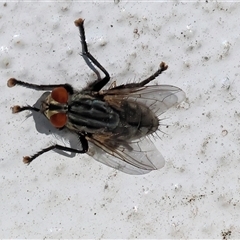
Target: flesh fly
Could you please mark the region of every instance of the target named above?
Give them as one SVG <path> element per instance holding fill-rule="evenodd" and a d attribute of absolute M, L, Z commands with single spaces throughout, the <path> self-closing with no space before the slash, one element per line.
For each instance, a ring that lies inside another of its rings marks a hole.
<path fill-rule="evenodd" d="M 16 85 L 40 91 L 51 91 L 42 103 L 40 108 L 29 106 L 15 106 L 12 108 L 13 114 L 27 110 L 43 113 L 50 123 L 59 130 L 66 129 L 77 135 L 81 145 L 79 149 L 64 146 L 55 144 L 43 149 L 31 156 L 24 157 L 23 162 L 29 164 L 35 159 L 41 155 L 51 150 L 56 149 L 73 153 L 89 153 L 95 160 L 126 173 L 131 174 L 143 174 L 164 167 L 164 159 L 161 154 L 149 138 L 149 135 L 153 134 L 159 129 L 160 121 L 159 116 L 168 109 L 182 102 L 185 98 L 185 94 L 180 88 L 169 85 L 146 85 L 152 81 L 169 67 L 162 61 L 159 69 L 148 78 L 138 83 L 130 83 L 123 85 L 112 84 L 109 89 L 103 89 L 106 84 L 110 81 L 110 75 L 105 69 L 90 53 L 85 39 L 84 20 L 79 18 L 75 23 L 79 30 L 82 49 L 82 55 L 86 63 L 92 63 L 89 67 L 94 66 L 94 71 L 97 75 L 97 79 L 81 90 L 76 90 L 69 83 L 62 84 L 38 85 L 21 81 L 14 78 L 9 79 L 7 84 L 9 88 Z M 105 77 L 101 78 L 98 69 L 102 71 Z"/>

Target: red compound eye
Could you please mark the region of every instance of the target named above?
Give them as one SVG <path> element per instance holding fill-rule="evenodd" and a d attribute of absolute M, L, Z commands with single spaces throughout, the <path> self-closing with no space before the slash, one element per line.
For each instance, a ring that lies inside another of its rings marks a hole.
<path fill-rule="evenodd" d="M 57 113 L 55 114 L 50 117 L 50 121 L 54 127 L 55 126 L 57 128 L 59 128 L 64 127 L 67 121 L 67 115 L 64 113 Z"/>
<path fill-rule="evenodd" d="M 58 87 L 54 89 L 53 90 L 51 94 L 52 98 L 59 103 L 67 103 L 68 99 L 68 93 L 64 87 Z"/>

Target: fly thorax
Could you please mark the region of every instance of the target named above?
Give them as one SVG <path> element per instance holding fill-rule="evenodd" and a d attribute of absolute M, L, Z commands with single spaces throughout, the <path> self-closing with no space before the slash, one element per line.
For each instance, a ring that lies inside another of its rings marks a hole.
<path fill-rule="evenodd" d="M 101 100 L 93 98 L 89 96 L 83 95 L 78 94 L 77 96 L 73 96 L 72 102 L 69 102 L 68 111 L 68 127 L 69 127 L 75 130 L 84 131 L 91 133 L 102 132 L 106 132 L 110 131 L 114 129 L 118 126 L 119 122 L 119 117 L 118 113 L 113 110 L 109 104 Z"/>

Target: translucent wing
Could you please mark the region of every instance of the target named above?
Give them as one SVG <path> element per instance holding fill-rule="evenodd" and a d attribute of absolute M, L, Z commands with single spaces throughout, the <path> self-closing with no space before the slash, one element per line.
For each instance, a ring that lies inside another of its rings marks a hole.
<path fill-rule="evenodd" d="M 109 90 L 102 91 L 103 95 L 105 95 L 106 100 L 110 99 L 111 100 L 121 101 L 123 99 L 127 99 L 143 103 L 147 106 L 158 116 L 160 115 L 170 108 L 177 105 L 185 100 L 186 96 L 183 90 L 177 87 L 169 85 L 153 85 L 151 86 L 138 87 L 126 88 L 113 88 Z"/>
<path fill-rule="evenodd" d="M 147 138 L 149 137 L 145 137 L 129 143 L 127 147 L 121 146 L 115 149 L 113 149 L 104 142 L 100 142 L 100 141 L 93 138 L 88 139 L 91 143 L 95 143 L 90 146 L 88 154 L 98 161 L 108 166 L 129 174 L 138 175 L 149 173 L 150 171 L 159 169 L 163 167 L 165 162 L 163 157 L 152 142 Z"/>
<path fill-rule="evenodd" d="M 116 148 L 113 148 L 111 142 L 119 141 L 113 137 L 115 136 L 109 136 L 98 134 L 94 134 L 86 139 L 93 143 L 92 150 L 89 154 L 98 161 L 108 166 L 129 174 L 145 174 L 153 170 L 161 169 L 164 165 L 164 159 L 161 154 L 150 140 L 146 137 L 131 141 L 126 139 L 125 142 L 118 144 Z M 182 102 L 185 98 L 185 93 L 178 87 L 167 85 L 156 85 L 140 87 L 134 84 L 128 84 L 105 90 L 99 92 L 103 96 L 104 100 L 117 109 L 121 110 L 122 102 L 126 101 L 137 102 L 142 104 L 148 107 L 158 116 L 165 112 L 168 109 Z"/>

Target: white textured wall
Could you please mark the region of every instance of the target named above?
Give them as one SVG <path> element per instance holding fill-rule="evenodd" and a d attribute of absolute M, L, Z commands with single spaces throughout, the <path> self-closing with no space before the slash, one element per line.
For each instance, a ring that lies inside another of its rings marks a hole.
<path fill-rule="evenodd" d="M 240 159 L 239 155 L 240 133 L 239 85 L 240 51 L 239 17 L 240 5 L 236 3 L 218 3 L 204 2 L 181 3 L 177 1 L 166 3 L 141 3 L 114 1 L 103 3 L 71 3 L 66 1 L 61 3 L 48 2 L 44 3 L 0 3 L 0 97 L 1 125 L 0 140 L 1 153 L 0 160 L 0 237 L 5 238 L 183 238 L 233 238 L 240 238 L 240 176 L 239 171 Z M 22 162 L 22 156 L 32 154 L 53 142 L 64 143 L 61 138 L 45 133 L 35 127 L 35 120 L 31 117 L 26 119 L 28 112 L 12 116 L 10 107 L 16 104 L 34 104 L 42 93 L 18 87 L 9 90 L 5 84 L 10 77 L 43 84 L 68 82 L 79 88 L 85 86 L 86 82 L 93 79 L 93 75 L 79 55 L 80 47 L 78 30 L 72 22 L 79 17 L 85 18 L 85 28 L 90 51 L 110 73 L 112 77 L 118 84 L 143 79 L 155 71 L 161 61 L 165 61 L 169 66 L 169 70 L 154 82 L 175 85 L 185 90 L 188 98 L 186 103 L 166 113 L 164 123 L 172 125 L 167 128 L 163 126 L 161 131 L 166 132 L 155 142 L 167 162 L 163 169 L 141 176 L 130 176 L 100 164 L 85 154 L 71 159 L 53 152 L 44 155 L 27 167 Z"/>

